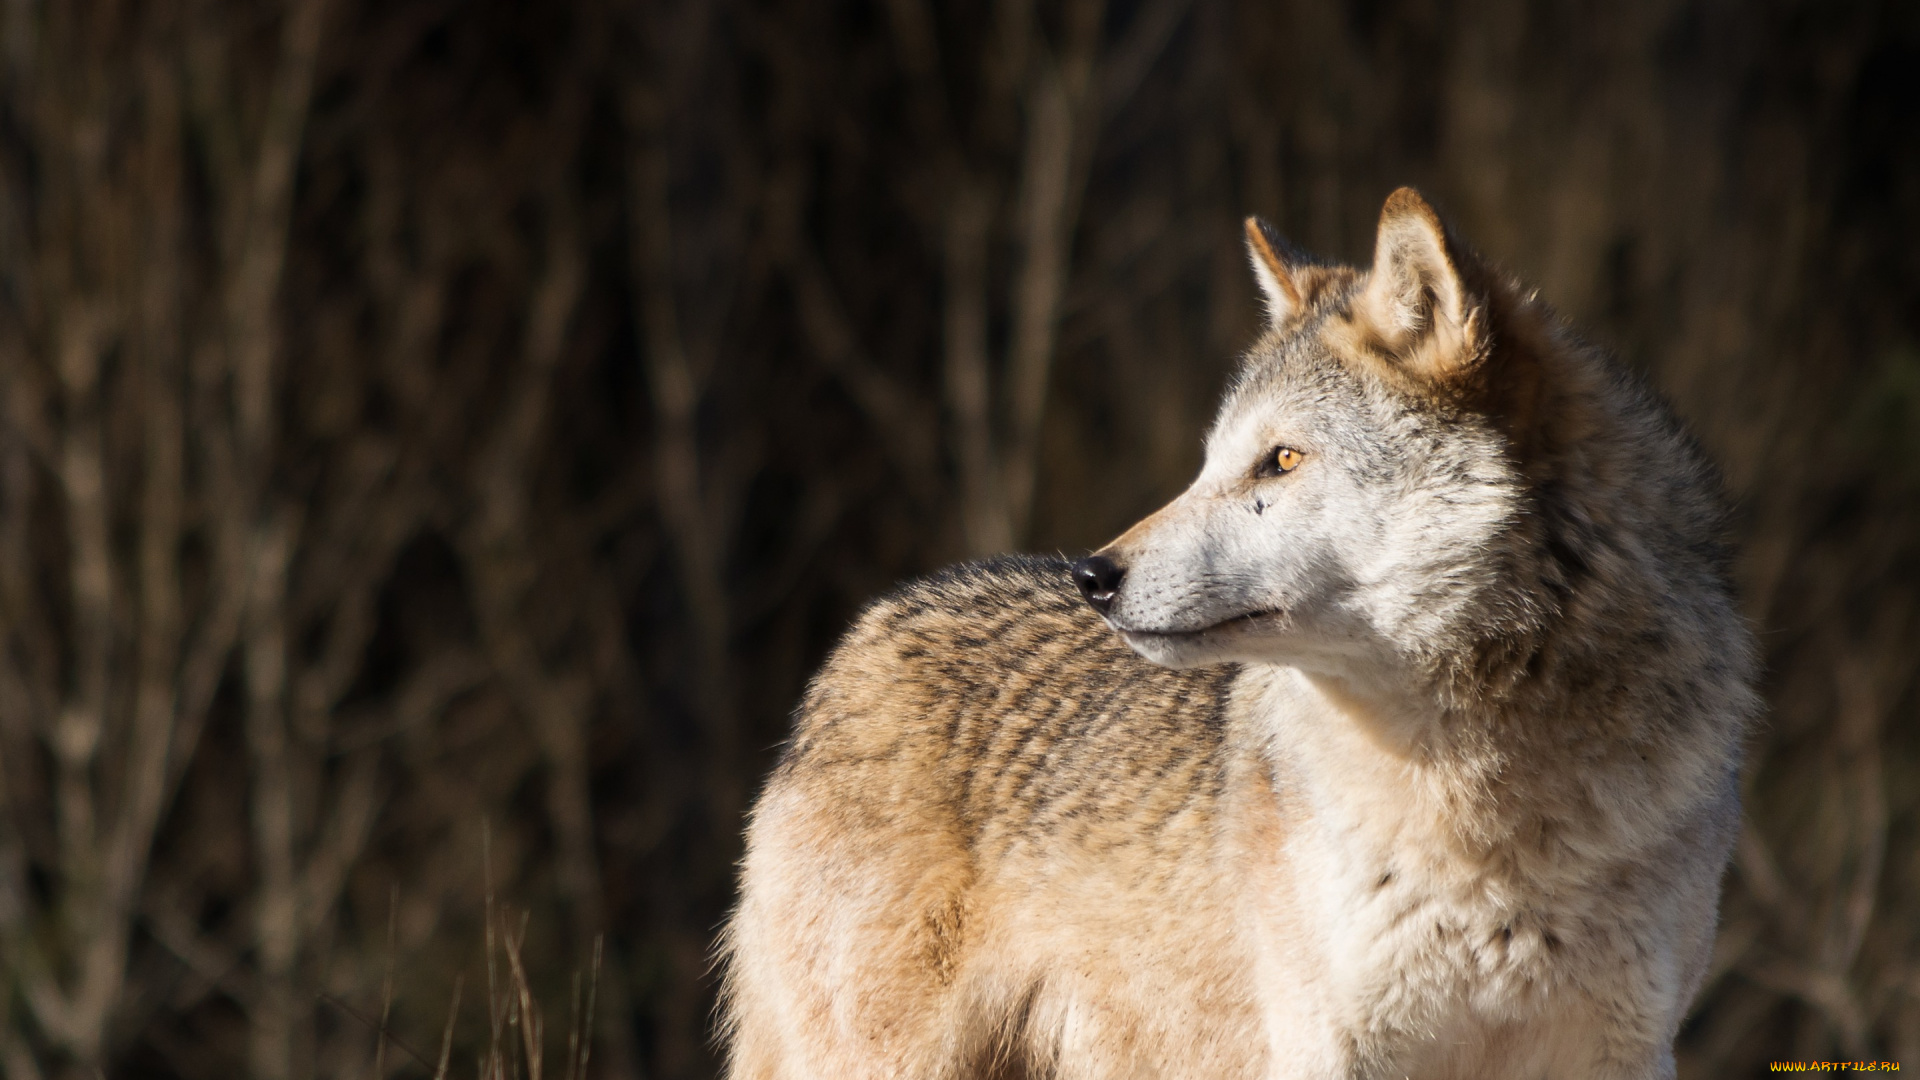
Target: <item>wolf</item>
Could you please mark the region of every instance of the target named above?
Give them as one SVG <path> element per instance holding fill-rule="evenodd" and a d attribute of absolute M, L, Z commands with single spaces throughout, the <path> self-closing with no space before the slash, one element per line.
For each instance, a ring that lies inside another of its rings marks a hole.
<path fill-rule="evenodd" d="M 1316 263 L 1252 218 L 1246 244 L 1268 314 L 1206 438 L 1204 468 L 1185 493 L 1086 559 L 1002 558 L 960 567 L 905 587 L 861 615 L 806 692 L 789 745 L 750 816 L 738 907 L 723 932 L 723 1028 L 734 1080 L 837 1078 L 1672 1078 L 1676 1032 L 1709 964 L 1721 877 L 1739 826 L 1738 771 L 1757 705 L 1753 637 L 1735 606 L 1717 477 L 1669 411 L 1629 373 L 1464 244 L 1420 194 L 1403 187 L 1385 201 L 1369 268 Z"/>

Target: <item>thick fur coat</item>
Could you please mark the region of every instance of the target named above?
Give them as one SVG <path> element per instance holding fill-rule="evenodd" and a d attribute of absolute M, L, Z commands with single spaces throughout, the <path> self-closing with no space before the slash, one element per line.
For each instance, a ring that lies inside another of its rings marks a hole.
<path fill-rule="evenodd" d="M 1466 250 L 1419 195 L 1405 188 L 1387 200 L 1371 268 L 1316 265 L 1251 221 L 1248 246 L 1270 313 L 1210 432 L 1202 475 L 1176 500 L 1082 562 L 1012 558 L 955 568 L 874 604 L 832 655 L 800 706 L 793 739 L 751 817 L 740 904 L 723 937 L 730 1074 L 738 1080 L 893 1077 L 1671 1078 L 1672 1041 L 1710 956 L 1720 877 L 1738 827 L 1737 774 L 1745 731 L 1756 711 L 1752 639 L 1730 596 L 1716 480 L 1662 405 L 1610 359 L 1575 339 L 1540 301 Z"/>

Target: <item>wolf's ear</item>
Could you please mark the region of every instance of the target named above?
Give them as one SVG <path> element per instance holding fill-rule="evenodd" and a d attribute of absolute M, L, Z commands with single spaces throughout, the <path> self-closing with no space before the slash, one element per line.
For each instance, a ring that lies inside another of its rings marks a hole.
<path fill-rule="evenodd" d="M 1257 216 L 1249 216 L 1244 223 L 1249 259 L 1267 308 L 1270 324 L 1276 328 L 1283 325 L 1303 307 L 1303 294 L 1296 276 L 1296 269 L 1301 263 L 1300 258 L 1272 225 Z"/>
<path fill-rule="evenodd" d="M 1409 367 L 1430 377 L 1442 377 L 1473 365 L 1481 357 L 1486 329 L 1486 304 L 1477 287 L 1481 274 L 1472 253 L 1456 242 L 1433 207 L 1414 189 L 1402 186 L 1387 198 L 1380 218 L 1373 265 L 1359 305 L 1382 342 Z"/>

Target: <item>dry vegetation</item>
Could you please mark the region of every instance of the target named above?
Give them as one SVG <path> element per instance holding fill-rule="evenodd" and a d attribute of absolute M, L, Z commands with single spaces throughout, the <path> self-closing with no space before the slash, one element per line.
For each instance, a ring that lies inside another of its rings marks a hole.
<path fill-rule="evenodd" d="M 447 1032 L 452 1075 L 498 1075 L 538 1009 L 560 1016 L 605 931 L 591 1069 L 597 1076 L 708 1076 L 706 947 L 728 897 L 740 815 L 808 671 L 858 604 L 895 579 L 977 551 L 1091 546 L 1181 486 L 1230 357 L 1256 318 L 1235 238 L 1239 214 L 1259 210 L 1315 252 L 1362 260 L 1380 195 L 1401 181 L 1423 185 L 1487 249 L 1650 373 L 1724 464 L 1741 509 L 1743 590 L 1767 647 L 1773 719 L 1760 744 L 1714 979 L 1684 1040 L 1683 1076 L 1746 1076 L 1768 1057 L 1897 1057 L 1920 1068 L 1920 724 L 1920 16 L 1902 3 L 1098 0 L 586 0 L 568 5 L 438 0 L 11 0 L 0 29 L 0 1075 L 29 1077 L 434 1074 L 355 1017 L 378 1018 L 429 1060 Z M 551 1023 L 548 1075 L 580 1064 Z"/>

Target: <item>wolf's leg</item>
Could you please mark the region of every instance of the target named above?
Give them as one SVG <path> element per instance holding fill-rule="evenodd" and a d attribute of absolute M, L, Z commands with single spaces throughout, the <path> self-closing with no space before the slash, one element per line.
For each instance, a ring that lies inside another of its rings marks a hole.
<path fill-rule="evenodd" d="M 960 1007 L 956 986 L 968 944 L 967 894 L 971 871 L 967 852 L 952 832 L 931 821 L 884 820 L 846 812 L 846 805 L 771 791 L 754 816 L 742 878 L 742 902 L 726 933 L 726 1018 L 732 1048 L 729 1075 L 736 1080 L 782 1080 L 894 1078 L 937 1080 L 952 1074 Z"/>

